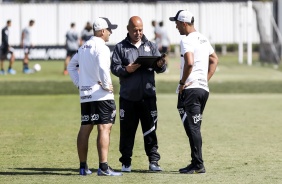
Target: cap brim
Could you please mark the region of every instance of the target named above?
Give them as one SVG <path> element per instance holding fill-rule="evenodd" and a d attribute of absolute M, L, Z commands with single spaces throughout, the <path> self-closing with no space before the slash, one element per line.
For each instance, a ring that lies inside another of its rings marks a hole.
<path fill-rule="evenodd" d="M 119 26 L 117 25 L 111 24 L 110 26 L 109 24 L 109 29 L 115 29 Z"/>
<path fill-rule="evenodd" d="M 176 21 L 176 17 L 170 17 L 169 20 L 172 21 Z"/>

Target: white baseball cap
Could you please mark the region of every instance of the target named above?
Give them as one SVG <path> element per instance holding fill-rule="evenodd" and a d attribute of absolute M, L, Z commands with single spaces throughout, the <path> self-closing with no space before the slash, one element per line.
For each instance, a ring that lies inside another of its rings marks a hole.
<path fill-rule="evenodd" d="M 96 19 L 95 19 L 93 24 L 93 28 L 96 32 L 97 31 L 104 29 L 116 29 L 117 27 L 118 26 L 114 24 L 110 24 L 112 23 L 108 20 L 109 19 L 104 17 L 100 17 Z"/>
<path fill-rule="evenodd" d="M 172 21 L 179 21 L 189 23 L 194 23 L 194 16 L 190 11 L 186 10 L 179 10 L 175 16 L 176 17 L 170 17 L 169 20 Z"/>

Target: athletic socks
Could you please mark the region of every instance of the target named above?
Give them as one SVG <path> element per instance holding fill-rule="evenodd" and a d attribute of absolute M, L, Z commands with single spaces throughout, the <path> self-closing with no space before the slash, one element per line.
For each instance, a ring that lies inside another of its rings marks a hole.
<path fill-rule="evenodd" d="M 23 69 L 28 69 L 28 64 L 26 63 L 23 64 Z"/>
<path fill-rule="evenodd" d="M 80 168 L 84 168 L 85 170 L 86 166 L 86 162 L 80 162 Z"/>
<path fill-rule="evenodd" d="M 106 162 L 102 163 L 99 163 L 99 167 L 102 171 L 106 171 L 108 168 L 108 163 Z"/>

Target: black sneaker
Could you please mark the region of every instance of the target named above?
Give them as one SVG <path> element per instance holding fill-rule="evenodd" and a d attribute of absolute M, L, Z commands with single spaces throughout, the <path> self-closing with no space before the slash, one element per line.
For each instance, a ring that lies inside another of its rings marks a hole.
<path fill-rule="evenodd" d="M 200 168 L 197 167 L 191 164 L 187 166 L 187 167 L 179 169 L 179 172 L 185 174 L 201 174 L 206 173 L 206 171 L 204 167 Z"/>

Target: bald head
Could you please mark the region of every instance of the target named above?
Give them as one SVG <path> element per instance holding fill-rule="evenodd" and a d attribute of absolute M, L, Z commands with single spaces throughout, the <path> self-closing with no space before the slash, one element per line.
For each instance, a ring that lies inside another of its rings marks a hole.
<path fill-rule="evenodd" d="M 141 18 L 137 16 L 134 16 L 130 18 L 128 24 L 127 28 L 130 39 L 133 44 L 134 44 L 140 41 L 143 35 L 143 23 Z"/>
<path fill-rule="evenodd" d="M 134 16 L 130 18 L 128 24 L 128 26 L 138 26 L 142 25 L 143 27 L 143 23 L 141 18 L 137 16 Z"/>

